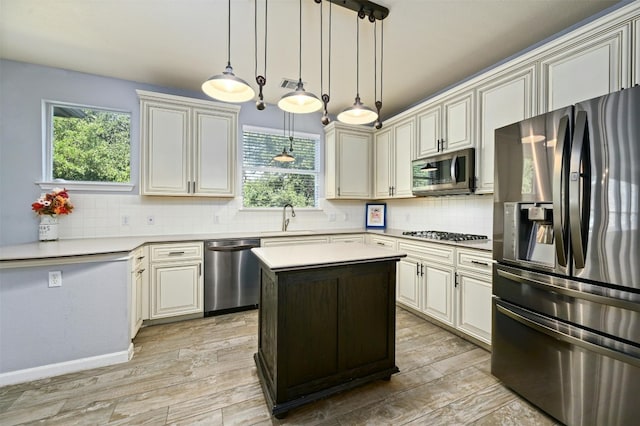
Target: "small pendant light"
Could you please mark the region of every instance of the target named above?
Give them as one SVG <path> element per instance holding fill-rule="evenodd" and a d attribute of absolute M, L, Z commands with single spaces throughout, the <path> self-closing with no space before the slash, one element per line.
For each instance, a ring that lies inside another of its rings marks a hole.
<path fill-rule="evenodd" d="M 356 16 L 357 27 L 357 52 L 356 56 L 357 62 L 357 71 L 356 75 L 357 85 L 357 91 L 354 104 L 350 107 L 346 109 L 337 116 L 338 120 L 344 123 L 351 124 L 367 124 L 377 120 L 378 114 L 370 108 L 361 103 L 359 92 L 359 20 L 359 16 Z"/>
<path fill-rule="evenodd" d="M 299 0 L 299 26 L 300 30 L 299 35 L 299 80 L 295 90 L 284 95 L 278 103 L 278 107 L 283 110 L 292 113 L 309 113 L 317 111 L 322 108 L 323 104 L 315 95 L 309 92 L 305 91 L 301 77 L 302 49 L 302 0 Z"/>
<path fill-rule="evenodd" d="M 289 152 L 287 152 L 287 147 L 285 146 L 282 152 L 274 157 L 273 156 L 273 160 L 281 162 L 292 162 L 296 159 L 290 154 L 293 150 L 292 142 L 293 142 L 293 118 L 291 113 L 289 113 L 289 134 L 288 138 L 290 143 Z M 287 112 L 283 112 L 283 134 L 286 138 L 286 124 Z"/>
<path fill-rule="evenodd" d="M 230 62 L 231 28 L 231 0 L 228 0 L 228 62 L 224 72 L 219 75 L 213 76 L 202 84 L 202 89 L 204 93 L 213 98 L 221 101 L 230 102 L 245 102 L 251 100 L 255 95 L 254 91 L 245 81 L 240 78 L 235 76 Z"/>

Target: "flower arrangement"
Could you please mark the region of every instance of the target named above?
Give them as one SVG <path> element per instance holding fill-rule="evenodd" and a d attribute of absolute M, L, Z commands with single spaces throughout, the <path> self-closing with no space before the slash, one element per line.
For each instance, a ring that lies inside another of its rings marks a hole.
<path fill-rule="evenodd" d="M 74 207 L 69 200 L 69 196 L 66 189 L 54 188 L 52 192 L 40 195 L 42 196 L 32 204 L 32 210 L 36 212 L 37 215 L 63 215 L 70 214 Z"/>

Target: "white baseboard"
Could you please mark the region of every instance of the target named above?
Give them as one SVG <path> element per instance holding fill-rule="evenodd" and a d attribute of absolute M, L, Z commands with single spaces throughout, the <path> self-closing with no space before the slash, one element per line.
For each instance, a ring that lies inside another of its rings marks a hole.
<path fill-rule="evenodd" d="M 71 373 L 89 369 L 112 365 L 129 361 L 133 355 L 133 344 L 132 342 L 127 350 L 91 357 L 25 369 L 13 371 L 5 373 L 0 373 L 0 387 L 10 385 Z"/>

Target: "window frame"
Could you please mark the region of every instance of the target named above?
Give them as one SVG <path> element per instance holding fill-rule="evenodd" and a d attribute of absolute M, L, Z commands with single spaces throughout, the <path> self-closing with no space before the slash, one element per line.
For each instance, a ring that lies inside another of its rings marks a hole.
<path fill-rule="evenodd" d="M 315 167 L 313 171 L 300 169 L 287 169 L 269 166 L 253 167 L 249 167 L 248 170 L 257 170 L 267 172 L 282 172 L 286 173 L 310 175 L 315 177 L 314 193 L 315 191 L 314 201 L 315 205 L 306 207 L 299 206 L 295 206 L 296 210 L 303 210 L 307 211 L 320 210 L 320 192 L 321 170 L 322 136 L 319 134 L 296 131 L 294 129 L 293 134 L 294 139 L 309 139 L 315 141 Z M 245 150 L 245 144 L 244 135 L 245 131 L 279 136 L 283 136 L 283 129 L 249 125 L 242 125 L 241 139 L 240 174 L 240 180 L 241 202 L 240 209 L 246 211 L 270 211 L 281 210 L 283 207 L 250 207 L 244 205 L 244 176 L 245 168 L 244 164 Z"/>
<path fill-rule="evenodd" d="M 89 190 L 95 192 L 131 192 L 135 186 L 133 182 L 133 168 L 132 166 L 129 178 L 129 182 L 113 182 L 69 181 L 62 179 L 53 179 L 53 107 L 68 107 L 89 109 L 117 113 L 128 114 L 130 118 L 130 164 L 133 165 L 133 135 L 134 131 L 133 127 L 134 115 L 132 111 L 114 108 L 96 106 L 70 102 L 66 102 L 47 99 L 42 99 L 42 106 L 42 180 L 35 182 L 43 190 L 48 191 L 54 188 L 63 187 L 69 190 Z"/>

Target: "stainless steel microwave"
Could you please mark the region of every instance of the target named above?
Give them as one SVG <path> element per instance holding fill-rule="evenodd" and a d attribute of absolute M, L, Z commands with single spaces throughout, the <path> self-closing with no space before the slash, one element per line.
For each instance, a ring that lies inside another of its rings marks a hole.
<path fill-rule="evenodd" d="M 414 195 L 419 196 L 453 195 L 458 194 L 469 194 L 475 191 L 475 153 L 473 148 L 463 150 L 444 153 L 434 156 L 412 161 L 412 190 Z"/>

